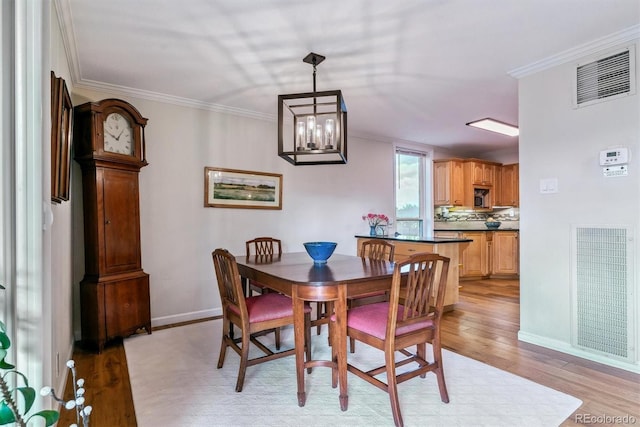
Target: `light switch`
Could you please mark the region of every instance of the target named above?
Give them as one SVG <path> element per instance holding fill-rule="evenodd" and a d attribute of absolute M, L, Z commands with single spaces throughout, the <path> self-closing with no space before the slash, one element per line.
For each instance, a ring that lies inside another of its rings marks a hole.
<path fill-rule="evenodd" d="M 543 178 L 545 179 L 540 179 L 540 193 L 544 194 L 557 193 L 558 191 L 558 182 L 557 178 Z"/>

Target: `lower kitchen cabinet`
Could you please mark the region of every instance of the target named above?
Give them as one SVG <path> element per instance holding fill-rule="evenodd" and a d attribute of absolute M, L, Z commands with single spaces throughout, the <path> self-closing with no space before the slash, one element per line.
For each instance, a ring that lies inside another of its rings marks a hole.
<path fill-rule="evenodd" d="M 492 277 L 501 278 L 517 278 L 519 274 L 519 232 L 515 230 L 505 230 L 503 231 L 436 231 L 434 236 L 445 238 L 460 238 L 473 240 L 472 242 L 460 244 L 459 264 L 459 274 L 460 280 L 466 280 L 483 279 Z"/>
<path fill-rule="evenodd" d="M 492 276 L 517 276 L 519 273 L 519 231 L 498 231 L 493 233 L 492 252 L 492 267 L 491 272 Z"/>
<path fill-rule="evenodd" d="M 464 248 L 460 256 L 462 264 L 460 278 L 481 278 L 488 277 L 489 273 L 489 256 L 490 254 L 489 247 L 491 240 L 490 232 L 476 231 L 463 232 L 461 237 L 474 240 Z"/>

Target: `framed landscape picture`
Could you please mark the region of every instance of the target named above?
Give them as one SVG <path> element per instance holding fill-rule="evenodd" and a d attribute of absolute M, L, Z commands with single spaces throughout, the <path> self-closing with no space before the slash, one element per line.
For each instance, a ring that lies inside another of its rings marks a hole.
<path fill-rule="evenodd" d="M 205 167 L 204 198 L 204 207 L 264 209 L 282 209 L 282 174 L 277 174 L 210 167 Z"/>

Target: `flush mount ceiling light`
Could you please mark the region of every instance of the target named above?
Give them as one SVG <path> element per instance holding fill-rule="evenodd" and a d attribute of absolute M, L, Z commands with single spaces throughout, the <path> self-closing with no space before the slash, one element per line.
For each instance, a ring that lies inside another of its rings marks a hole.
<path fill-rule="evenodd" d="M 466 125 L 475 127 L 509 136 L 519 136 L 519 128 L 513 125 L 502 122 L 490 118 L 486 118 L 476 121 L 467 123 Z"/>
<path fill-rule="evenodd" d="M 294 165 L 343 164 L 347 163 L 347 110 L 340 90 L 316 92 L 316 66 L 324 60 L 324 56 L 310 52 L 302 61 L 313 65 L 313 92 L 282 95 L 278 95 L 278 155 Z"/>

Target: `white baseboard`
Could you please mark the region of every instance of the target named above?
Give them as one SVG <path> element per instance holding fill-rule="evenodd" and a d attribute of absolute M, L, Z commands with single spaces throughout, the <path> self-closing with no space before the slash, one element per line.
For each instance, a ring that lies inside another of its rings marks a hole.
<path fill-rule="evenodd" d="M 518 339 L 521 341 L 547 348 L 599 363 L 621 369 L 640 374 L 640 364 L 627 362 L 588 352 L 573 346 L 569 343 L 521 331 L 518 331 Z"/>
<path fill-rule="evenodd" d="M 217 308 L 215 309 L 211 309 L 173 315 L 154 318 L 151 319 L 152 327 L 156 327 L 192 321 L 222 315 L 222 308 Z"/>
<path fill-rule="evenodd" d="M 59 396 L 62 396 L 65 390 L 68 376 L 70 374 L 70 370 L 66 367 L 66 362 L 73 359 L 73 356 L 75 345 L 74 341 L 72 340 L 69 347 L 67 352 L 66 359 L 64 359 L 64 373 L 59 377 L 58 381 L 59 381 L 57 385 L 54 385 L 54 389 Z M 90 373 L 84 373 L 80 372 L 78 373 L 81 377 L 86 378 Z M 53 409 L 58 409 L 56 403 L 56 408 Z"/>
<path fill-rule="evenodd" d="M 151 319 L 152 327 L 156 327 L 203 319 L 216 316 L 222 316 L 222 308 L 217 308 L 215 309 L 204 310 L 200 311 L 187 313 L 182 313 L 174 315 L 154 318 Z M 77 328 L 74 332 L 74 337 L 75 341 L 81 341 L 81 330 Z"/>

